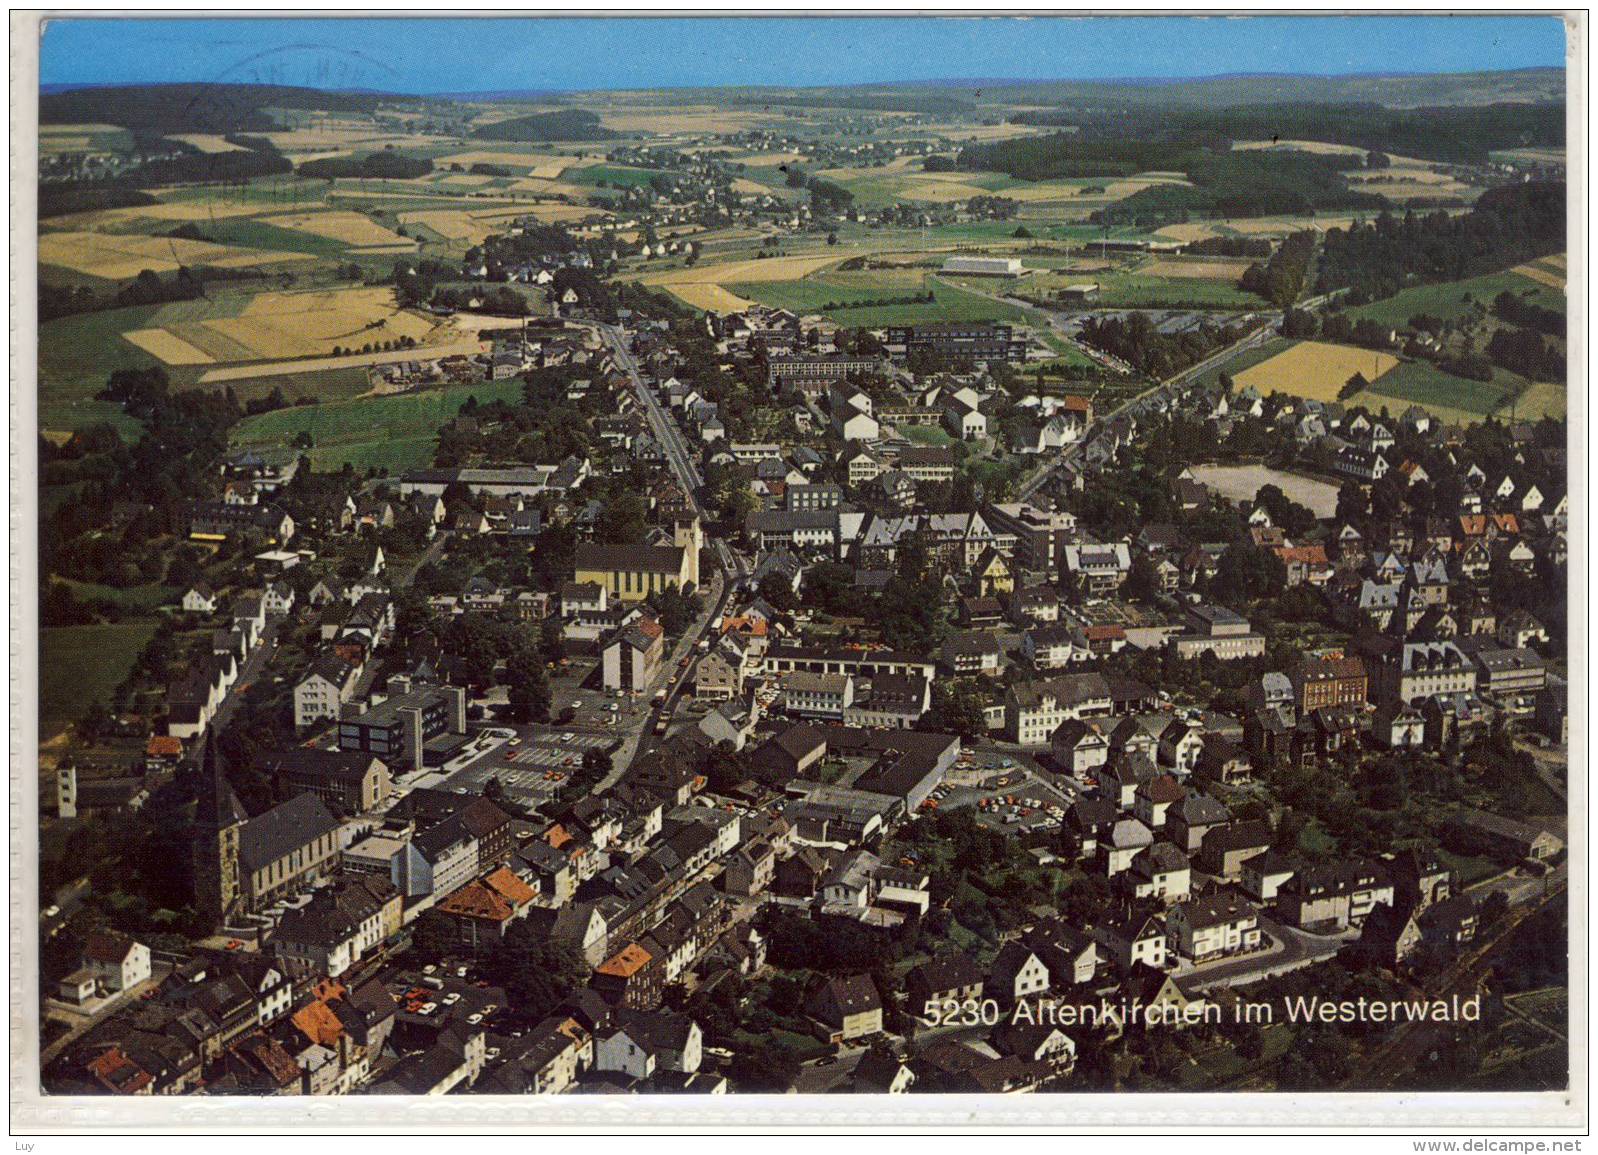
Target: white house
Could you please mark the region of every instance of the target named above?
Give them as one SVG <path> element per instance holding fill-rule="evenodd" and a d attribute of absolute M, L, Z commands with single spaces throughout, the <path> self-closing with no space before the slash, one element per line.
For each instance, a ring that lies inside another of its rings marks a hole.
<path fill-rule="evenodd" d="M 151 959 L 148 947 L 119 932 L 104 929 L 91 932 L 84 946 L 83 967 L 94 978 L 99 989 L 107 993 L 118 993 L 128 990 L 151 978 Z"/>
<path fill-rule="evenodd" d="M 205 583 L 197 583 L 184 593 L 181 604 L 185 612 L 210 614 L 216 610 L 219 596 Z"/>

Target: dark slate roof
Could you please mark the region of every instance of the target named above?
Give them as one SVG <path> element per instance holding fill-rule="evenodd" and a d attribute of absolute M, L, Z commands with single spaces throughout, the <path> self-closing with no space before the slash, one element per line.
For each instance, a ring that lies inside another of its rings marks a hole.
<path fill-rule="evenodd" d="M 247 822 L 239 834 L 239 859 L 242 865 L 253 872 L 336 829 L 339 824 L 321 799 L 314 794 L 302 793 Z"/>

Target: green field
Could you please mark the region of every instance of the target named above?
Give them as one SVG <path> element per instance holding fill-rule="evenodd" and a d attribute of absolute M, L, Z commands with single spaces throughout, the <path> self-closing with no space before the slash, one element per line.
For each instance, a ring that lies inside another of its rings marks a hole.
<path fill-rule="evenodd" d="M 843 326 L 876 328 L 895 324 L 947 321 L 994 321 L 1025 323 L 1029 317 L 1022 309 L 988 299 L 940 281 L 931 281 L 935 301 L 893 305 L 865 305 L 847 306 L 825 311 L 828 317 Z M 839 300 L 842 290 L 835 286 L 813 289 L 807 280 L 794 282 L 749 283 L 727 286 L 733 293 L 764 304 L 803 311 L 814 311 L 820 304 Z M 858 299 L 876 299 L 906 295 L 917 291 L 912 288 L 860 290 Z"/>
<path fill-rule="evenodd" d="M 122 368 L 149 368 L 160 362 L 121 337 L 122 332 L 149 326 L 157 310 L 151 305 L 74 315 L 50 321 L 38 327 L 39 427 L 43 430 L 75 430 L 101 422 L 111 422 L 126 439 L 136 439 L 142 427 L 116 404 L 93 399 L 104 387 L 111 371 Z"/>
<path fill-rule="evenodd" d="M 659 176 L 672 176 L 677 174 L 665 170 L 645 169 L 621 165 L 602 164 L 570 169 L 561 178 L 571 184 L 596 186 L 602 181 L 612 187 L 638 187 L 647 186 L 652 178 Z"/>
<path fill-rule="evenodd" d="M 103 600 L 113 602 L 127 609 L 151 610 L 158 606 L 176 601 L 182 590 L 178 587 L 155 583 L 125 588 L 60 578 L 80 600 Z"/>
<path fill-rule="evenodd" d="M 833 271 L 817 273 L 799 280 L 727 285 L 728 290 L 744 298 L 802 313 L 822 312 L 830 305 L 844 307 L 861 305 L 866 302 L 911 296 L 925 291 L 923 270 L 891 270 Z"/>
<path fill-rule="evenodd" d="M 1454 376 L 1425 361 L 1417 360 L 1402 363 L 1381 376 L 1367 392 L 1375 397 L 1392 399 L 1400 403 L 1400 409 L 1411 403 L 1427 407 L 1440 407 L 1485 416 L 1492 413 L 1518 389 L 1524 386 L 1524 380 L 1497 368 L 1493 382 L 1482 382 Z"/>
<path fill-rule="evenodd" d="M 321 257 L 340 257 L 349 247 L 340 242 L 304 231 L 281 228 L 249 217 L 232 217 L 200 224 L 201 233 L 209 239 L 222 243 L 271 251 L 283 251 L 303 253 Z"/>
<path fill-rule="evenodd" d="M 1070 276 L 1073 281 L 1096 281 L 1100 287 L 1099 306 L 1109 308 L 1210 308 L 1252 310 L 1265 308 L 1266 304 L 1261 298 L 1231 282 L 1193 278 L 1170 278 L 1129 273 L 1083 273 Z"/>
<path fill-rule="evenodd" d="M 440 427 L 451 419 L 471 396 L 483 403 L 520 400 L 522 383 L 511 379 L 420 392 L 287 408 L 247 418 L 234 427 L 231 440 L 234 445 L 276 448 L 290 454 L 295 437 L 307 432 L 313 445 L 308 453 L 316 470 L 337 470 L 347 463 L 359 470 L 375 467 L 393 472 L 429 464 Z"/>
<path fill-rule="evenodd" d="M 1542 307 L 1562 312 L 1566 309 L 1564 294 L 1510 270 L 1466 280 L 1419 286 L 1405 290 L 1391 297 L 1347 310 L 1353 319 L 1370 319 L 1395 327 L 1405 327 L 1412 316 L 1424 314 L 1445 319 L 1460 317 L 1474 311 L 1474 301 L 1489 309 L 1492 301 L 1500 292 L 1512 292 Z"/>
<path fill-rule="evenodd" d="M 83 713 L 91 701 L 106 701 L 113 690 L 122 683 L 156 628 L 153 622 L 63 627 L 41 630 L 40 677 L 40 739 L 52 738 Z"/>

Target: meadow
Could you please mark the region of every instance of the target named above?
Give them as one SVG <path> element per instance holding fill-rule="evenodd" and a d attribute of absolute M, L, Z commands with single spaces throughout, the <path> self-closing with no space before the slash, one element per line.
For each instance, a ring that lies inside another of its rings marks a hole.
<path fill-rule="evenodd" d="M 1425 361 L 1416 360 L 1401 363 L 1352 399 L 1375 410 L 1387 405 L 1395 414 L 1411 404 L 1418 404 L 1444 420 L 1467 422 L 1476 421 L 1499 410 L 1519 391 L 1529 386 L 1525 379 L 1495 367 L 1493 382 L 1482 382 L 1454 376 Z"/>
<path fill-rule="evenodd" d="M 1566 308 L 1563 293 L 1511 269 L 1465 280 L 1422 285 L 1406 289 L 1391 297 L 1346 310 L 1353 319 L 1371 319 L 1396 328 L 1407 326 L 1410 317 L 1423 314 L 1446 320 L 1466 316 L 1474 312 L 1478 305 L 1488 308 L 1499 293 L 1508 292 L 1524 296 L 1526 300 L 1542 307 L 1562 311 Z"/>
<path fill-rule="evenodd" d="M 103 625 L 48 628 L 40 630 L 39 714 L 40 738 L 44 741 L 58 734 L 81 715 L 91 702 L 105 702 L 126 677 L 155 630 L 154 621 Z"/>
<path fill-rule="evenodd" d="M 482 403 L 520 400 L 522 383 L 511 380 L 288 408 L 246 418 L 231 431 L 232 445 L 265 448 L 288 448 L 303 434 L 310 437 L 311 448 L 307 451 L 316 470 L 336 470 L 347 464 L 361 470 L 373 467 L 394 472 L 429 464 L 439 428 L 452 419 L 470 397 Z"/>
<path fill-rule="evenodd" d="M 125 439 L 136 439 L 143 427 L 114 403 L 95 400 L 113 370 L 150 368 L 159 363 L 155 357 L 121 338 L 123 332 L 148 325 L 157 313 L 156 306 L 141 306 L 70 316 L 46 322 L 39 327 L 38 360 L 38 419 L 41 430 L 73 431 L 100 422 L 110 422 Z"/>

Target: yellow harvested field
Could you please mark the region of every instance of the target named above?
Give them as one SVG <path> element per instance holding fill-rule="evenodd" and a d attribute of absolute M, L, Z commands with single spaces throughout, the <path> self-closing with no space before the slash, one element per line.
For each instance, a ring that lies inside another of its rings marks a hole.
<path fill-rule="evenodd" d="M 578 206 L 556 205 L 522 205 L 514 207 L 478 210 L 440 209 L 419 210 L 401 213 L 400 220 L 405 225 L 420 225 L 449 240 L 465 240 L 472 244 L 480 244 L 490 234 L 500 230 L 502 221 L 517 216 L 534 215 L 544 219 L 572 219 L 570 214 L 587 215 L 593 211 Z"/>
<path fill-rule="evenodd" d="M 182 266 L 208 266 L 224 268 L 240 268 L 266 264 L 315 259 L 311 254 L 279 252 L 237 248 L 205 242 L 178 238 L 73 231 L 43 232 L 39 238 L 39 262 L 106 279 L 132 278 L 147 268 L 157 273 L 173 271 Z"/>
<path fill-rule="evenodd" d="M 201 152 L 211 154 L 235 151 L 245 151 L 244 147 L 226 141 L 222 135 L 212 134 L 178 134 L 171 138 L 188 143 Z"/>
<path fill-rule="evenodd" d="M 1513 408 L 1518 420 L 1533 421 L 1546 417 L 1562 420 L 1566 414 L 1566 389 L 1563 385 L 1548 383 L 1532 383 L 1517 399 Z"/>
<path fill-rule="evenodd" d="M 1239 390 L 1252 387 L 1263 393 L 1279 392 L 1323 402 L 1332 402 L 1355 373 L 1363 374 L 1367 381 L 1374 382 L 1397 365 L 1399 359 L 1387 354 L 1353 347 L 1305 340 L 1264 361 L 1235 375 L 1234 384 Z"/>
<path fill-rule="evenodd" d="M 1566 285 L 1566 279 L 1564 274 L 1550 269 L 1541 263 L 1530 263 L 1514 267 L 1511 271 L 1545 286 L 1564 292 Z"/>
<path fill-rule="evenodd" d="M 722 312 L 737 312 L 748 308 L 752 303 L 734 294 L 719 284 L 693 283 L 670 283 L 663 286 L 688 305 L 707 311 Z"/>
<path fill-rule="evenodd" d="M 430 359 L 454 356 L 473 356 L 490 350 L 491 344 L 473 339 L 463 339 L 444 344 L 428 345 L 425 350 L 397 350 L 336 356 L 300 358 L 267 363 L 220 367 L 203 372 L 199 378 L 200 384 L 213 384 L 259 377 L 360 367 L 417 359 L 424 356 Z"/>
<path fill-rule="evenodd" d="M 165 329 L 142 329 L 122 333 L 125 339 L 169 365 L 198 365 L 215 363 L 212 356 Z"/>
<path fill-rule="evenodd" d="M 952 124 L 938 127 L 940 135 L 956 140 L 994 141 L 1038 134 L 1049 130 L 1040 127 L 1010 123 L 993 125 Z"/>
<path fill-rule="evenodd" d="M 322 291 L 270 292 L 255 296 L 238 317 L 206 320 L 204 326 L 251 350 L 258 357 L 288 358 L 328 354 L 334 345 L 375 343 L 408 337 L 421 342 L 437 327 L 431 319 L 398 308 L 391 288 L 375 286 Z"/>
<path fill-rule="evenodd" d="M 534 195 L 551 197 L 564 196 L 585 200 L 593 190 L 561 181 L 529 177 L 514 182 L 504 190 L 513 193 L 529 193 Z"/>
<path fill-rule="evenodd" d="M 1443 178 L 1439 181 L 1426 181 L 1401 176 L 1397 177 L 1354 182 L 1359 190 L 1376 194 L 1398 202 L 1424 198 L 1473 196 L 1476 190 L 1464 183 Z"/>
<path fill-rule="evenodd" d="M 1150 187 L 1162 185 L 1188 185 L 1187 180 L 1162 177 L 1156 178 L 1148 173 L 1137 177 L 1102 182 L 1104 192 L 1084 193 L 1082 185 L 1048 181 L 1004 189 L 998 195 L 1025 203 L 1034 202 L 1069 200 L 1096 203 L 1118 201 Z"/>
<path fill-rule="evenodd" d="M 1178 258 L 1160 258 L 1136 270 L 1140 274 L 1169 278 L 1210 280 L 1235 282 L 1252 263 L 1246 259 L 1226 259 L 1222 258 L 1192 259 Z"/>
<path fill-rule="evenodd" d="M 1567 254 L 1561 253 L 1541 258 L 1536 262 L 1537 264 L 1563 270 L 1567 268 Z"/>
<path fill-rule="evenodd" d="M 740 177 L 735 179 L 732 184 L 732 190 L 737 193 L 753 195 L 762 195 L 772 191 L 769 187 L 748 179 Z"/>
<path fill-rule="evenodd" d="M 562 223 L 609 215 L 607 211 L 584 205 L 574 205 L 552 202 L 528 205 L 517 211 L 527 214 L 544 223 Z"/>
<path fill-rule="evenodd" d="M 480 187 L 496 179 L 492 176 L 484 174 L 460 173 L 447 173 L 437 177 L 435 183 L 459 187 Z"/>
<path fill-rule="evenodd" d="M 260 293 L 249 300 L 237 316 L 173 322 L 163 327 L 136 330 L 123 334 L 129 341 L 171 365 L 192 365 L 327 356 L 335 346 L 351 347 L 409 338 L 418 343 L 455 339 L 460 335 L 432 318 L 398 308 L 392 288 L 369 286 L 326 290 Z M 232 376 L 260 374 L 260 369 Z"/>
<path fill-rule="evenodd" d="M 39 126 L 39 136 L 45 137 L 64 135 L 89 135 L 122 131 L 115 125 L 96 123 L 82 123 L 80 124 L 44 124 Z"/>
<path fill-rule="evenodd" d="M 385 251 L 407 251 L 417 247 L 417 242 L 403 237 L 361 213 L 347 210 L 330 210 L 265 217 L 265 223 L 286 229 L 303 232 L 358 248 L 381 248 Z"/>
<path fill-rule="evenodd" d="M 183 201 L 101 210 L 56 217 L 42 223 L 42 227 L 55 231 L 59 230 L 112 231 L 150 221 L 181 222 L 200 222 L 234 217 L 260 215 L 276 211 L 280 206 L 261 203 Z"/>

